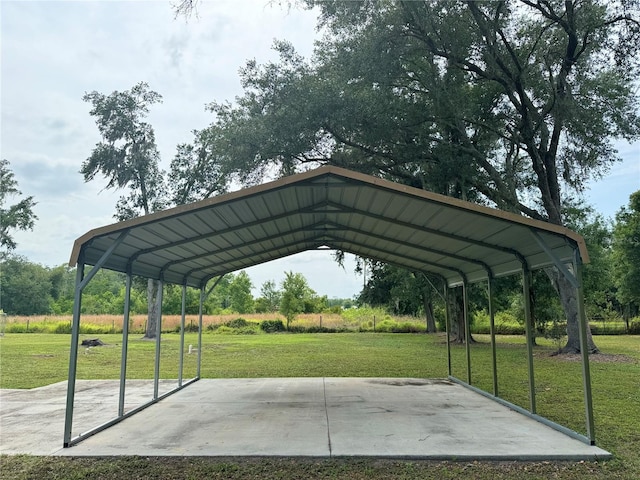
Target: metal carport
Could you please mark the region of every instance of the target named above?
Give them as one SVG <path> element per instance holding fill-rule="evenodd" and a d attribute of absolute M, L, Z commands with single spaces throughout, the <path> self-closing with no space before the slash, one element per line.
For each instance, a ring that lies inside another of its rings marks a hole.
<path fill-rule="evenodd" d="M 586 438 L 536 415 L 532 350 L 528 340 L 528 357 L 530 407 L 525 413 L 581 439 L 587 443 L 595 444 L 586 330 L 587 326 L 582 295 L 581 266 L 589 261 L 583 238 L 566 228 L 334 167 L 327 166 L 279 180 L 92 230 L 75 241 L 69 265 L 77 269 L 64 439 L 64 447 L 70 446 L 197 380 L 200 375 L 200 352 L 196 377 L 188 382 L 182 382 L 182 364 L 179 369 L 178 388 L 162 396 L 158 395 L 160 333 L 161 321 L 158 326 L 154 397 L 149 403 L 126 413 L 123 409 L 129 296 L 132 275 L 179 285 L 200 289 L 202 306 L 206 285 L 213 278 L 248 267 L 308 250 L 323 248 L 335 249 L 441 277 L 448 287 L 462 286 L 465 293 L 468 284 L 492 279 L 522 273 L 526 292 L 531 270 L 556 266 L 577 289 L 582 352 L 582 369 L 585 404 Z M 127 274 L 119 412 L 118 417 L 76 437 L 71 438 L 78 348 L 82 290 L 101 267 Z M 494 392 L 486 395 L 498 401 L 494 336 L 492 332 Z M 471 386 L 469 346 L 467 341 L 467 380 L 463 384 Z M 530 315 L 529 295 L 524 295 L 526 317 Z M 529 321 L 525 321 L 529 341 L 532 334 Z M 85 265 L 94 266 L 85 276 Z M 202 332 L 202 307 L 199 326 Z"/>

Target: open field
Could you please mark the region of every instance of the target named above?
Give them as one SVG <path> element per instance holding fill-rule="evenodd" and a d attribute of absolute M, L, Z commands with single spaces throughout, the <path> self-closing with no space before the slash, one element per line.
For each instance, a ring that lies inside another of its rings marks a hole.
<path fill-rule="evenodd" d="M 425 331 L 425 319 L 408 316 L 392 316 L 378 308 L 359 308 L 346 310 L 339 313 L 326 313 L 300 314 L 291 324 L 292 328 L 304 329 L 321 327 L 341 331 L 391 331 L 392 326 L 405 326 L 404 331 Z M 72 315 L 36 315 L 34 316 L 8 316 L 3 329 L 8 333 L 70 333 Z M 103 315 L 83 314 L 81 320 L 81 332 L 90 334 L 122 333 L 123 315 Z M 276 312 L 274 313 L 224 314 L 203 316 L 203 329 L 210 329 L 241 318 L 257 326 L 260 322 L 278 320 L 286 323 L 285 317 Z M 627 333 L 626 324 L 620 319 L 602 319 L 589 322 L 593 335 L 611 335 Z M 510 315 L 498 314 L 496 318 L 495 328 L 497 334 L 524 335 L 524 326 Z M 490 330 L 488 314 L 476 313 L 471 329 L 473 334 L 488 334 Z M 163 332 L 175 332 L 179 330 L 181 317 L 177 315 L 162 315 Z M 139 314 L 130 316 L 130 333 L 143 333 L 146 325 L 147 315 Z M 185 315 L 185 325 L 188 331 L 195 331 L 198 324 L 198 315 Z M 630 320 L 630 334 L 640 334 L 640 318 L 636 317 Z"/>
<path fill-rule="evenodd" d="M 640 336 L 599 336 L 596 342 L 606 355 L 594 356 L 591 366 L 598 445 L 614 453 L 615 459 L 607 462 L 570 464 L 545 462 L 509 464 L 430 462 L 406 462 L 360 459 L 279 459 L 131 458 L 73 459 L 5 456 L 1 458 L 0 478 L 353 478 L 512 478 L 627 479 L 640 478 L 640 360 Z M 222 335 L 204 334 L 202 377 L 357 376 L 446 377 L 446 350 L 442 335 L 367 334 L 328 334 Z M 28 335 L 8 334 L 0 340 L 0 383 L 3 388 L 29 388 L 62 380 L 67 376 L 69 339 L 67 335 Z M 552 344 L 535 347 L 536 385 L 539 413 L 583 433 L 584 427 L 579 361 L 551 356 Z M 522 337 L 499 337 L 498 360 L 501 397 L 527 407 L 527 391 L 525 350 Z M 121 335 L 99 335 L 109 345 L 81 351 L 78 367 L 79 378 L 118 378 Z M 130 336 L 130 378 L 152 377 L 154 343 Z M 486 337 L 478 335 L 479 343 L 472 346 L 472 383 L 486 389 L 490 387 L 490 352 Z M 163 378 L 175 377 L 178 354 L 179 335 L 163 335 L 161 365 Z M 465 348 L 457 345 L 452 351 L 454 375 L 465 379 Z M 195 370 L 195 355 L 186 355 L 185 376 L 191 376 Z M 186 344 L 196 344 L 196 335 L 187 333 Z"/>
<path fill-rule="evenodd" d="M 36 316 L 17 316 L 9 317 L 7 324 L 7 331 L 11 331 L 13 325 L 29 326 L 31 330 L 41 325 L 56 325 L 60 323 L 70 324 L 72 320 L 72 315 L 62 315 L 58 316 L 48 315 L 40 315 Z M 208 315 L 203 316 L 203 329 L 215 325 L 220 325 L 230 320 L 243 318 L 249 321 L 258 322 L 266 320 L 281 320 L 285 322 L 285 317 L 278 313 L 253 314 L 244 314 Z M 117 333 L 122 331 L 123 315 L 100 315 L 82 314 L 81 323 L 101 327 L 102 331 L 106 330 Z M 323 325 L 327 327 L 345 326 L 345 321 L 339 314 L 300 314 L 294 324 L 301 325 Z M 130 316 L 130 332 L 144 332 L 147 317 L 144 313 Z M 181 315 L 163 315 L 162 319 L 163 325 L 163 331 L 174 331 L 180 326 Z M 198 315 L 185 315 L 185 326 L 198 326 Z"/>
<path fill-rule="evenodd" d="M 413 317 L 394 316 L 393 318 L 380 309 L 365 308 L 352 310 L 341 314 L 327 313 L 299 314 L 291 324 L 292 327 L 321 327 L 357 331 L 363 327 L 372 331 L 374 323 L 394 322 L 399 323 L 408 322 L 424 329 L 424 320 Z M 5 328 L 6 333 L 70 333 L 72 315 L 35 315 L 33 316 L 9 316 L 6 321 Z M 81 328 L 87 333 L 122 333 L 123 315 L 101 315 L 83 314 L 81 320 Z M 263 313 L 207 315 L 203 315 L 203 329 L 210 329 L 236 319 L 241 318 L 257 324 L 266 320 L 279 320 L 286 324 L 285 316 L 277 313 Z M 181 315 L 162 315 L 162 328 L 165 333 L 179 330 Z M 129 329 L 131 333 L 143 333 L 145 328 L 147 316 L 143 314 L 131 315 Z M 185 326 L 192 329 L 198 325 L 198 315 L 185 315 Z"/>

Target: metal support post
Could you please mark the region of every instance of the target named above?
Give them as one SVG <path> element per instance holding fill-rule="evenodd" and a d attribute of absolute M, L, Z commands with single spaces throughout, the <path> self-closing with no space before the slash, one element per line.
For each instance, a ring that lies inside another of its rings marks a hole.
<path fill-rule="evenodd" d="M 530 408 L 530 412 L 534 414 L 536 413 L 536 401 L 533 356 L 533 331 L 531 323 L 532 318 L 530 292 L 531 280 L 531 273 L 526 265 L 523 265 L 523 294 L 524 298 L 525 328 L 526 337 L 527 357 L 529 388 Z"/>
<path fill-rule="evenodd" d="M 574 253 L 575 263 L 575 274 L 577 282 L 576 295 L 576 299 L 578 311 L 579 335 L 581 353 L 584 397 L 587 437 L 589 438 L 591 445 L 595 445 L 595 430 L 590 373 L 589 355 L 587 333 L 588 326 L 586 316 L 584 304 L 584 297 L 582 275 L 582 263 L 577 248 Z"/>
<path fill-rule="evenodd" d="M 120 384 L 119 397 L 118 416 L 124 416 L 124 411 L 125 396 L 127 363 L 128 353 L 128 341 L 129 329 L 130 307 L 131 279 L 131 273 L 127 272 L 126 280 L 124 304 L 122 342 L 121 363 Z"/>
<path fill-rule="evenodd" d="M 199 315 L 198 326 L 199 324 L 198 333 L 198 340 L 197 363 L 196 378 L 200 379 L 201 371 L 201 363 L 202 355 L 201 357 L 202 345 L 202 340 L 203 318 L 203 306 L 205 294 L 205 285 L 200 289 L 199 310 Z"/>
<path fill-rule="evenodd" d="M 493 304 L 492 293 L 493 279 L 491 274 L 488 279 L 488 305 L 490 324 L 490 332 L 492 356 L 492 367 L 493 389 L 493 395 L 497 397 L 499 394 L 498 386 L 497 363 L 496 345 L 495 336 L 495 322 Z"/>
<path fill-rule="evenodd" d="M 69 367 L 65 419 L 65 424 L 63 444 L 64 448 L 70 447 L 72 431 L 75 390 L 78 350 L 81 309 L 82 290 L 81 285 L 84 278 L 84 263 L 79 262 L 77 266 L 76 277 L 76 283 L 74 295 L 74 300 L 72 326 Z"/>
<path fill-rule="evenodd" d="M 448 286 L 445 281 L 444 286 L 445 312 L 445 320 L 446 342 L 447 354 L 448 376 L 452 376 L 451 348 L 450 345 L 450 330 L 449 307 L 449 290 Z"/>
<path fill-rule="evenodd" d="M 158 314 L 156 329 L 155 359 L 154 372 L 154 390 L 153 399 L 157 401 L 159 394 L 160 363 L 161 342 L 162 312 L 163 286 L 163 282 L 158 280 L 157 310 Z"/>
<path fill-rule="evenodd" d="M 470 344 L 471 336 L 469 319 L 469 315 L 467 283 L 465 278 L 462 285 L 463 291 L 463 310 L 465 329 L 466 356 L 467 366 L 467 382 L 470 386 L 472 384 L 471 375 L 471 363 Z"/>
<path fill-rule="evenodd" d="M 182 293 L 181 315 L 180 332 L 179 362 L 178 382 L 178 386 L 182 386 L 183 377 L 184 357 L 184 346 L 185 326 L 186 304 L 186 292 L 187 286 L 183 284 Z"/>

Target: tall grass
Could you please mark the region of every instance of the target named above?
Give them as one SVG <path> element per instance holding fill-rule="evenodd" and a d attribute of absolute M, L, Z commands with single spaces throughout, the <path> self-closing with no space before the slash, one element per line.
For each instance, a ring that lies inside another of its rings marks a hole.
<path fill-rule="evenodd" d="M 342 331 L 415 332 L 424 331 L 424 323 L 412 317 L 392 317 L 381 309 L 362 308 L 348 310 L 341 314 L 329 313 L 299 314 L 291 324 L 292 331 Z M 71 333 L 72 315 L 61 316 L 19 316 L 9 317 L 5 326 L 5 333 Z M 100 315 L 82 314 L 79 332 L 89 334 L 122 333 L 123 315 Z M 278 313 L 246 314 L 203 315 L 203 330 L 217 331 L 219 327 L 239 318 L 257 324 L 267 320 L 280 320 L 286 323 L 285 317 Z M 181 315 L 163 315 L 162 320 L 162 332 L 173 332 L 179 330 Z M 144 333 L 147 319 L 146 315 L 132 315 L 130 319 L 129 332 L 136 334 Z M 188 332 L 198 328 L 198 315 L 186 315 L 185 322 Z"/>

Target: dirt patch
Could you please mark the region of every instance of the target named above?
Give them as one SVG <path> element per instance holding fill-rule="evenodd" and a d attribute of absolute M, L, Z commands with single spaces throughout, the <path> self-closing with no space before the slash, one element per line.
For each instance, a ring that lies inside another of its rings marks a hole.
<path fill-rule="evenodd" d="M 34 357 L 39 358 L 52 358 L 56 355 L 50 354 L 33 354 L 30 356 Z"/>
<path fill-rule="evenodd" d="M 636 363 L 637 361 L 633 358 L 626 355 L 620 354 L 607 354 L 599 353 L 597 354 L 590 354 L 589 357 L 590 362 L 597 363 Z M 574 361 L 579 362 L 582 358 L 580 354 L 559 354 L 555 353 L 550 355 L 561 361 Z"/>
<path fill-rule="evenodd" d="M 369 380 L 368 383 L 395 386 L 420 386 L 440 384 L 448 385 L 452 385 L 452 382 L 444 379 L 378 379 L 374 380 Z"/>

